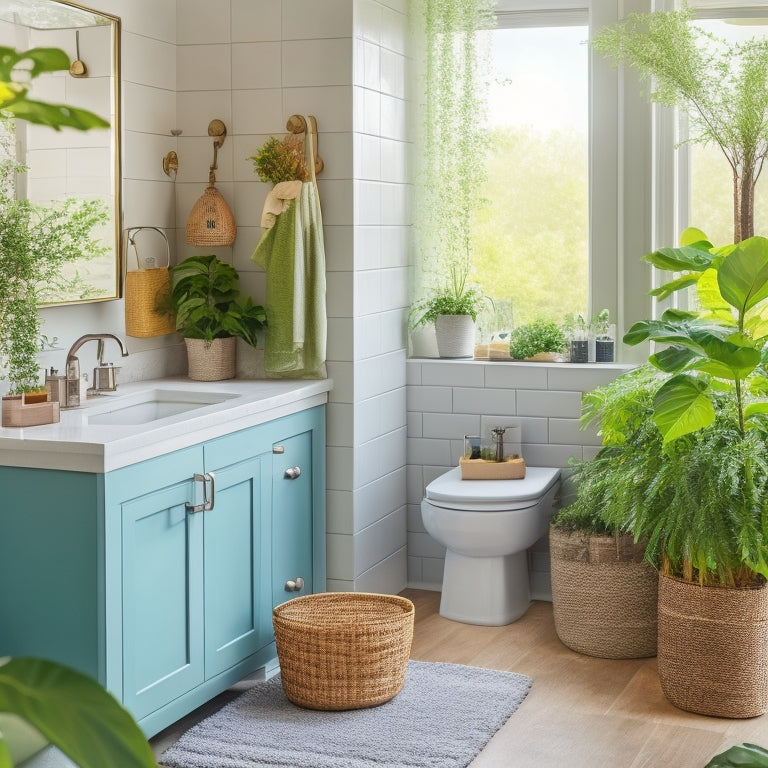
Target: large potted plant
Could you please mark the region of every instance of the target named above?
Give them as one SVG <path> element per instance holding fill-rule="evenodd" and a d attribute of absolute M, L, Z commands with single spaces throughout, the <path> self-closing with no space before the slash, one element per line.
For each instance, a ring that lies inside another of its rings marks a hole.
<path fill-rule="evenodd" d="M 661 457 L 662 440 L 657 428 L 648 418 L 659 376 L 649 365 L 618 377 L 612 382 L 585 395 L 582 410 L 582 426 L 597 426 L 602 437 L 602 447 L 594 459 L 577 464 L 571 477 L 576 489 L 576 499 L 553 516 L 550 528 L 550 552 L 553 608 L 556 632 L 563 643 L 577 652 L 604 658 L 638 658 L 656 655 L 658 575 L 645 558 L 644 542 L 635 541 L 630 528 L 639 499 L 637 491 L 650 481 Z"/>
<path fill-rule="evenodd" d="M 661 435 L 663 450 L 651 477 L 639 478 L 643 503 L 638 505 L 631 527 L 636 538 L 648 538 L 647 555 L 660 568 L 658 666 L 664 695 L 677 707 L 702 714 L 727 717 L 752 717 L 768 711 L 768 467 L 765 449 L 768 432 L 768 378 L 764 348 L 768 339 L 768 239 L 754 236 L 734 245 L 715 249 L 698 230 L 687 230 L 679 248 L 662 249 L 644 257 L 653 267 L 679 275 L 653 292 L 661 299 L 695 286 L 700 310 L 667 309 L 659 319 L 635 323 L 624 337 L 625 343 L 635 344 L 649 340 L 667 345 L 648 359 L 662 373 L 649 416 Z"/>
<path fill-rule="evenodd" d="M 466 269 L 452 268 L 450 272 L 450 279 L 444 284 L 435 289 L 429 297 L 416 303 L 411 310 L 411 328 L 433 323 L 435 327 L 438 352 L 439 356 L 445 358 L 464 358 L 473 356 L 475 337 L 475 322 L 480 311 L 490 302 L 478 288 L 469 284 Z"/>
<path fill-rule="evenodd" d="M 176 330 L 184 337 L 188 353 L 189 377 L 195 380 L 210 381 L 234 378 L 236 370 L 236 342 L 238 338 L 255 347 L 258 341 L 258 333 L 266 324 L 266 315 L 263 307 L 254 303 L 251 297 L 244 295 L 239 288 L 239 274 L 235 268 L 213 255 L 198 255 L 189 257 L 171 269 L 172 285 L 168 303 L 176 318 Z"/>

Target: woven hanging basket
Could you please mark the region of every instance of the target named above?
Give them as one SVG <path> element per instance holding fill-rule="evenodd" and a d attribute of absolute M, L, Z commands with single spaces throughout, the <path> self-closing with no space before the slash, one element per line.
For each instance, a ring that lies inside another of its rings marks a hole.
<path fill-rule="evenodd" d="M 622 659 L 648 657 L 656 655 L 657 639 L 657 607 L 658 575 L 651 565 L 644 561 L 644 545 L 635 544 L 631 536 L 622 536 L 618 541 L 612 536 L 587 535 L 579 532 L 564 532 L 550 525 L 550 550 L 553 608 L 556 632 L 564 644 L 577 652 L 601 658 Z"/>
<path fill-rule="evenodd" d="M 237 229 L 234 217 L 229 207 L 221 194 L 211 182 L 202 195 L 195 203 L 186 222 L 186 240 L 189 244 L 206 247 L 211 246 L 231 246 L 235 243 Z"/>
<path fill-rule="evenodd" d="M 201 339 L 184 338 L 188 356 L 188 375 L 190 379 L 198 381 L 216 381 L 234 378 L 236 371 L 236 349 L 237 339 L 233 337 L 219 338 L 208 341 Z"/>
<path fill-rule="evenodd" d="M 337 710 L 358 709 L 378 705 L 390 700 L 403 688 L 413 636 L 414 606 L 408 599 L 393 595 L 347 592 L 331 592 L 299 597 L 277 606 L 273 612 L 273 623 L 284 691 L 288 699 L 299 706 L 321 710 Z"/>
<path fill-rule="evenodd" d="M 768 711 L 768 585 L 752 589 L 734 589 L 707 587 L 661 575 L 659 581 L 658 671 L 663 692 L 671 703 L 683 710 L 709 716 L 732 718 L 747 718 L 759 716 Z"/>

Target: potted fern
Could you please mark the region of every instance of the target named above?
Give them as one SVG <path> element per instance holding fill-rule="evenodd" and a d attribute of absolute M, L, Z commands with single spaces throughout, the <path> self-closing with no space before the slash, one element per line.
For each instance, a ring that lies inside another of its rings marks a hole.
<path fill-rule="evenodd" d="M 479 313 L 490 301 L 479 289 L 468 283 L 467 270 L 454 266 L 450 271 L 450 279 L 433 291 L 431 296 L 415 304 L 411 310 L 411 325 L 413 329 L 426 324 L 434 324 L 439 356 L 445 358 L 464 358 L 473 356 L 475 337 L 475 322 Z"/>
<path fill-rule="evenodd" d="M 238 338 L 255 347 L 258 342 L 258 333 L 266 324 L 266 314 L 263 307 L 254 303 L 251 297 L 244 295 L 239 288 L 239 274 L 235 268 L 213 255 L 197 255 L 189 257 L 171 269 L 172 286 L 168 301 L 169 308 L 175 313 L 176 330 L 184 337 L 188 353 L 189 377 L 195 380 L 210 381 L 234 378 L 236 370 L 236 342 Z"/>
<path fill-rule="evenodd" d="M 553 608 L 556 631 L 563 644 L 578 652 L 603 658 L 637 658 L 655 655 L 657 642 L 657 601 L 658 577 L 655 570 L 645 559 L 645 543 L 636 541 L 630 528 L 638 500 L 638 489 L 651 480 L 661 457 L 662 437 L 649 417 L 660 374 L 647 365 L 618 377 L 613 382 L 584 395 L 581 426 L 597 426 L 602 437 L 602 447 L 594 459 L 576 464 L 571 478 L 575 485 L 576 499 L 554 515 L 550 528 L 550 550 Z"/>
<path fill-rule="evenodd" d="M 513 329 L 510 335 L 510 354 L 512 358 L 519 360 L 546 362 L 558 359 L 566 349 L 568 345 L 567 338 L 562 326 L 552 321 L 540 319 Z"/>
<path fill-rule="evenodd" d="M 768 238 L 754 237 L 716 249 L 699 230 L 686 230 L 680 248 L 665 248 L 643 257 L 655 268 L 680 275 L 653 291 L 660 300 L 695 286 L 700 310 L 667 309 L 658 319 L 635 323 L 624 337 L 625 343 L 636 344 L 649 340 L 667 345 L 648 359 L 661 372 L 647 416 L 661 436 L 662 449 L 642 476 L 636 477 L 638 502 L 630 525 L 635 538 L 648 540 L 647 556 L 660 569 L 658 667 L 664 694 L 677 707 L 702 714 L 725 717 L 753 717 L 768 711 L 768 502 L 768 462 L 764 451 L 768 435 L 768 359 L 764 350 L 768 339 Z"/>

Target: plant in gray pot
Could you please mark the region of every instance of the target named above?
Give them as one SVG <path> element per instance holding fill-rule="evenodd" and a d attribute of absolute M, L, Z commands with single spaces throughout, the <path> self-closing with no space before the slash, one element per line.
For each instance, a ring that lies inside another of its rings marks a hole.
<path fill-rule="evenodd" d="M 659 319 L 635 323 L 623 338 L 625 343 L 636 344 L 649 340 L 665 345 L 648 359 L 661 375 L 646 417 L 658 430 L 663 441 L 660 456 L 650 455 L 648 471 L 635 478 L 637 503 L 631 525 L 635 538 L 648 540 L 647 556 L 660 569 L 658 666 L 663 692 L 672 703 L 685 710 L 718 717 L 752 717 L 768 712 L 768 465 L 765 448 L 768 437 L 768 377 L 765 348 L 768 341 L 768 239 L 756 237 L 715 249 L 699 230 L 685 231 L 680 248 L 664 248 L 644 257 L 654 268 L 679 275 L 653 291 L 662 300 L 681 290 L 697 288 L 699 311 L 666 310 Z"/>
<path fill-rule="evenodd" d="M 553 608 L 556 631 L 560 640 L 572 650 L 601 658 L 641 658 L 655 655 L 657 644 L 657 605 L 658 575 L 652 565 L 645 561 L 645 543 L 635 541 L 631 531 L 638 484 L 650 482 L 661 454 L 662 440 L 656 426 L 647 418 L 660 375 L 647 365 L 619 377 L 609 384 L 584 395 L 581 426 L 597 425 L 602 437 L 602 446 L 595 459 L 577 463 L 570 478 L 575 484 L 576 496 L 573 502 L 556 513 L 550 525 L 550 550 Z"/>
<path fill-rule="evenodd" d="M 441 358 L 464 358 L 473 357 L 476 331 L 475 322 L 479 313 L 490 301 L 479 289 L 469 284 L 465 270 L 455 267 L 450 270 L 450 279 L 433 291 L 431 296 L 416 303 L 411 310 L 411 327 L 414 328 L 431 323 L 435 325 L 438 353 Z"/>
<path fill-rule="evenodd" d="M 168 302 L 176 317 L 176 329 L 185 339 L 188 353 L 189 377 L 195 380 L 210 381 L 234 378 L 236 370 L 236 339 L 240 338 L 253 347 L 257 346 L 259 331 L 266 326 L 266 313 L 262 306 L 254 304 L 252 298 L 243 294 L 239 288 L 239 274 L 232 266 L 212 255 L 198 255 L 189 257 L 171 269 L 172 287 Z"/>

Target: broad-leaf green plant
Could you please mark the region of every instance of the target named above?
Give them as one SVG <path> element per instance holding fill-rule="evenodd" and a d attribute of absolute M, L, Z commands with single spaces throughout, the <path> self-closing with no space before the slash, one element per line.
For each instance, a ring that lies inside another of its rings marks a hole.
<path fill-rule="evenodd" d="M 709 585 L 740 586 L 762 583 L 768 575 L 768 461 L 764 447 L 768 434 L 768 409 L 765 347 L 768 336 L 768 238 L 754 237 L 716 249 L 699 230 L 686 230 L 679 248 L 663 248 L 643 258 L 659 270 L 675 272 L 676 277 L 653 291 L 660 300 L 695 286 L 700 310 L 669 309 L 658 319 L 635 323 L 623 338 L 630 345 L 650 340 L 665 345 L 650 355 L 649 362 L 662 373 L 649 416 L 661 435 L 664 455 L 654 479 L 644 487 L 644 505 L 636 511 L 634 535 L 649 537 L 649 554 L 665 572 Z"/>
<path fill-rule="evenodd" d="M 704 768 L 768 768 L 768 750 L 760 746 L 749 743 L 743 743 L 732 747 L 724 752 L 717 755 L 708 762 Z"/>
<path fill-rule="evenodd" d="M 239 287 L 239 274 L 235 268 L 214 255 L 198 255 L 189 257 L 171 269 L 172 277 L 172 288 L 168 300 L 170 308 L 175 314 L 176 329 L 184 337 L 211 341 L 215 338 L 239 337 L 252 346 L 257 346 L 259 332 L 266 326 L 266 313 L 263 307 L 254 303 L 251 297 L 243 294 Z"/>
<path fill-rule="evenodd" d="M 651 85 L 650 99 L 660 104 L 684 109 L 691 119 L 693 141 L 702 144 L 716 143 L 731 167 L 733 179 L 734 221 L 734 241 L 738 242 L 754 235 L 754 188 L 768 154 L 768 39 L 756 38 L 734 44 L 710 34 L 692 24 L 693 13 L 687 6 L 678 11 L 656 11 L 646 14 L 630 14 L 624 22 L 601 29 L 592 42 L 593 48 L 616 64 L 623 63 L 635 69 L 641 78 Z"/>
<path fill-rule="evenodd" d="M 20 717 L 36 729 L 81 768 L 103 768 L 108 765 L 124 768 L 156 768 L 156 761 L 148 741 L 129 713 L 95 680 L 67 666 L 48 660 L 19 657 L 0 659 L 0 723 L 10 714 Z M 13 747 L 6 739 L 0 727 L 0 768 L 11 768 Z"/>
<path fill-rule="evenodd" d="M 510 355 L 516 359 L 530 358 L 539 353 L 545 353 L 549 352 L 559 354 L 567 348 L 567 338 L 563 328 L 560 324 L 546 320 L 537 320 L 530 323 L 516 327 L 510 334 Z"/>

